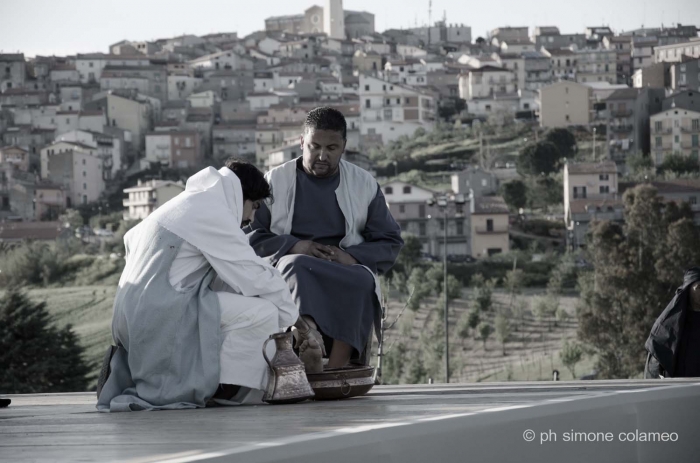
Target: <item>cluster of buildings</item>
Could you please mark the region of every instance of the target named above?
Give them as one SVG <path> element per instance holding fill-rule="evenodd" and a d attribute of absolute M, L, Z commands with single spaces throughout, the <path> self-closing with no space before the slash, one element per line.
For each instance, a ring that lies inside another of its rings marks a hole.
<path fill-rule="evenodd" d="M 563 182 L 564 188 L 564 214 L 567 231 L 567 245 L 573 250 L 585 248 L 587 230 L 593 220 L 604 220 L 624 222 L 624 205 L 621 197 L 625 191 L 636 186 L 636 182 L 624 181 L 618 165 L 613 161 L 608 160 L 595 163 L 569 163 L 564 166 Z M 700 179 L 675 179 L 671 180 L 648 182 L 655 188 L 664 202 L 688 203 L 693 213 L 694 222 L 700 227 Z"/>
<path fill-rule="evenodd" d="M 64 209 L 96 202 L 123 180 L 155 165 L 188 171 L 236 156 L 267 170 L 300 155 L 299 130 L 309 110 L 320 105 L 335 106 L 347 116 L 348 128 L 347 160 L 372 171 L 369 151 L 420 130 L 431 131 L 440 118 L 471 120 L 507 115 L 536 122 L 545 127 L 580 126 L 598 129 L 599 157 L 614 160 L 622 173 L 627 153 L 647 152 L 659 165 L 670 152 L 697 158 L 700 110 L 698 106 L 700 42 L 695 25 L 615 33 L 608 27 L 591 27 L 576 33 L 561 33 L 557 27 L 500 27 L 474 39 L 471 27 L 442 20 L 412 28 L 377 31 L 373 13 L 345 9 L 342 0 L 326 0 L 294 15 L 266 18 L 264 29 L 240 38 L 236 32 L 180 36 L 150 41 L 123 40 L 110 46 L 107 52 L 58 57 L 0 53 L 0 220 L 29 221 L 54 220 Z M 508 251 L 508 213 L 491 173 L 472 168 L 455 175 L 449 202 L 448 254 L 482 256 Z M 427 254 L 440 255 L 445 229 L 438 217 L 443 208 L 425 202 L 441 194 L 417 186 L 393 182 L 382 186 L 390 208 L 404 229 L 420 237 Z M 146 180 L 124 190 L 125 218 L 140 219 L 183 189 L 179 183 Z"/>

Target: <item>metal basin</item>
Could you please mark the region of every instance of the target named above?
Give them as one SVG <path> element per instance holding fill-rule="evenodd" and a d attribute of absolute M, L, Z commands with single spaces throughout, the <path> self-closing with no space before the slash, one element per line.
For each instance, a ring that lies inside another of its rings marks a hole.
<path fill-rule="evenodd" d="M 336 400 L 354 397 L 366 394 L 374 385 L 373 375 L 374 369 L 372 366 L 348 366 L 341 368 L 326 369 L 323 373 L 307 374 L 307 378 L 315 394 L 314 400 Z"/>

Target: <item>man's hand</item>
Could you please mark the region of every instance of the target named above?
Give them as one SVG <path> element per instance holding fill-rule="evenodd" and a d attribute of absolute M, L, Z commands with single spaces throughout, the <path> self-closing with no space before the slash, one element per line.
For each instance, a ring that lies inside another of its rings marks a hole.
<path fill-rule="evenodd" d="M 297 242 L 290 250 L 287 254 L 297 254 L 306 255 L 319 258 L 325 260 L 333 260 L 333 251 L 330 246 L 323 245 L 312 241 L 304 240 Z"/>
<path fill-rule="evenodd" d="M 338 263 L 345 265 L 354 265 L 359 263 L 353 256 L 337 247 L 331 246 L 333 253 L 331 260 Z"/>

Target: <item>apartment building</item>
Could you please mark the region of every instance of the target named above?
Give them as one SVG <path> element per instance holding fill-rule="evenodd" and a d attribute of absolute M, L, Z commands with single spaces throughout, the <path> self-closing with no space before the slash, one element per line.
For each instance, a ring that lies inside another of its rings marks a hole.
<path fill-rule="evenodd" d="M 614 85 L 617 81 L 617 54 L 615 50 L 597 49 L 599 50 L 581 50 L 575 52 L 576 58 L 576 81 L 580 83 L 601 82 L 608 82 Z"/>
<path fill-rule="evenodd" d="M 418 128 L 432 130 L 436 117 L 436 100 L 434 95 L 430 92 L 399 84 L 393 83 L 371 76 L 361 75 L 359 84 L 360 110 L 360 148 L 364 151 L 373 146 L 384 144 L 396 139 L 403 135 L 412 136 Z"/>
<path fill-rule="evenodd" d="M 571 81 L 560 81 L 549 86 L 543 87 L 540 91 L 540 126 L 549 128 L 573 126 L 571 125 L 588 126 L 591 121 L 591 107 L 592 89 L 588 86 Z"/>
<path fill-rule="evenodd" d="M 196 131 L 177 130 L 153 132 L 146 135 L 146 149 L 145 160 L 154 163 L 158 163 L 173 168 L 192 168 L 200 166 L 203 160 L 203 152 L 200 133 Z"/>
<path fill-rule="evenodd" d="M 637 97 L 639 93 L 638 89 L 631 88 L 618 90 L 612 93 L 606 100 L 606 108 L 608 116 L 606 142 L 610 159 L 622 162 L 626 159 L 627 155 L 637 150 L 635 143 L 635 123 L 634 110 Z"/>
<path fill-rule="evenodd" d="M 177 182 L 158 180 L 152 180 L 145 182 L 138 180 L 137 185 L 123 190 L 124 194 L 128 195 L 128 199 L 124 199 L 123 204 L 126 210 L 123 215 L 124 220 L 143 220 L 158 208 L 184 191 L 185 187 L 181 182 Z"/>
<path fill-rule="evenodd" d="M 437 192 L 404 182 L 396 181 L 380 185 L 383 192 L 391 214 L 400 226 L 402 231 L 416 236 L 422 244 L 422 252 L 434 256 L 443 256 L 445 227 L 444 214 L 436 204 L 429 205 L 428 201 L 436 197 Z M 446 206 L 447 222 L 447 256 L 465 256 L 471 254 L 469 239 L 469 216 L 468 212 L 469 204 L 456 204 L 454 200 L 449 199 Z"/>
<path fill-rule="evenodd" d="M 688 40 L 673 44 L 655 46 L 654 51 L 654 62 L 658 63 L 663 62 L 681 62 L 684 56 L 692 58 L 700 58 L 700 37 L 695 37 Z"/>
<path fill-rule="evenodd" d="M 509 210 L 503 198 L 498 196 L 484 196 L 480 197 L 470 196 L 471 255 L 476 258 L 483 258 L 502 253 L 510 252 L 509 237 Z"/>
<path fill-rule="evenodd" d="M 700 150 L 700 112 L 674 107 L 651 116 L 650 120 L 652 160 L 656 166 L 662 165 L 664 161 L 670 154 L 685 156 L 698 161 Z"/>
<path fill-rule="evenodd" d="M 565 220 L 567 231 L 567 244 L 570 249 L 578 249 L 585 246 L 586 236 L 590 222 L 597 219 L 602 220 L 614 220 L 621 221 L 623 217 L 623 205 L 619 198 L 618 169 L 615 162 L 608 161 L 599 163 L 565 163 L 563 176 Z"/>

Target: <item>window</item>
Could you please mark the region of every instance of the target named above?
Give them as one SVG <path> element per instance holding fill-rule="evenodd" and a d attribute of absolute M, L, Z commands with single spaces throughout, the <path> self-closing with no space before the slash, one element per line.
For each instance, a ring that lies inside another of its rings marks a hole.
<path fill-rule="evenodd" d="M 490 111 L 491 109 L 491 105 L 485 105 L 485 109 L 486 111 Z"/>
<path fill-rule="evenodd" d="M 679 135 L 675 135 L 674 137 L 674 141 L 675 143 L 679 143 Z"/>
<path fill-rule="evenodd" d="M 384 119 L 387 120 L 392 120 L 393 118 L 393 114 L 391 109 L 390 108 L 384 110 Z"/>
<path fill-rule="evenodd" d="M 655 147 L 660 148 L 662 147 L 662 137 L 655 137 Z"/>
<path fill-rule="evenodd" d="M 693 119 L 692 122 L 692 130 L 699 130 L 700 128 L 700 119 Z"/>
<path fill-rule="evenodd" d="M 411 194 L 411 186 L 404 186 L 403 189 L 403 194 Z"/>
<path fill-rule="evenodd" d="M 660 152 L 657 152 L 655 157 L 656 161 L 656 165 L 658 165 L 662 164 L 663 160 L 663 152 L 659 151 Z"/>
<path fill-rule="evenodd" d="M 567 113 L 567 115 L 565 115 L 565 119 L 568 123 L 570 121 L 570 117 Z"/>
<path fill-rule="evenodd" d="M 399 213 L 405 213 L 405 205 L 401 204 L 403 205 L 399 205 Z"/>
<path fill-rule="evenodd" d="M 699 158 L 698 150 L 695 150 L 691 151 L 691 159 L 698 162 Z"/>
<path fill-rule="evenodd" d="M 493 219 L 487 219 L 486 224 L 486 231 L 489 232 L 493 232 L 494 227 L 493 226 Z"/>
<path fill-rule="evenodd" d="M 692 147 L 697 147 L 699 146 L 698 141 L 698 136 L 697 134 L 693 134 L 691 139 L 692 141 Z"/>
<path fill-rule="evenodd" d="M 188 136 L 185 140 L 185 146 L 187 147 L 191 147 L 191 138 L 189 137 Z"/>
<path fill-rule="evenodd" d="M 426 209 L 424 204 L 420 204 L 422 205 L 419 205 L 419 217 L 424 218 L 426 215 Z"/>
<path fill-rule="evenodd" d="M 84 178 L 85 177 L 87 176 L 86 171 L 83 171 L 82 173 Z"/>
<path fill-rule="evenodd" d="M 396 104 L 399 105 L 401 104 L 401 102 L 400 98 L 397 98 L 396 100 Z"/>
<path fill-rule="evenodd" d="M 677 118 L 675 121 L 674 119 L 674 127 L 678 128 L 680 126 L 680 122 Z M 678 114 L 676 110 L 675 114 Z"/>
<path fill-rule="evenodd" d="M 83 189 L 86 190 L 87 188 L 87 184 L 85 183 L 83 183 Z"/>
<path fill-rule="evenodd" d="M 424 223 L 419 223 L 419 235 L 421 236 L 425 236 L 426 234 L 426 224 Z"/>
<path fill-rule="evenodd" d="M 86 165 L 86 159 L 82 159 L 82 164 L 85 165 Z"/>
<path fill-rule="evenodd" d="M 697 198 L 696 196 L 693 196 L 689 197 L 689 204 L 692 205 L 696 205 L 697 203 Z"/>
<path fill-rule="evenodd" d="M 365 107 L 367 108 L 371 108 L 371 101 L 368 99 L 366 99 L 365 103 Z"/>
<path fill-rule="evenodd" d="M 369 85 L 365 85 L 365 91 L 369 91 L 370 90 L 370 86 Z"/>
<path fill-rule="evenodd" d="M 599 189 L 599 193 L 602 194 L 608 194 L 609 192 L 609 186 L 605 185 L 606 186 L 600 186 Z"/>
<path fill-rule="evenodd" d="M 599 180 L 604 181 L 610 180 L 609 179 L 609 174 L 600 174 L 599 176 Z"/>
<path fill-rule="evenodd" d="M 663 125 L 662 121 L 656 121 L 655 124 L 655 130 L 657 133 L 662 131 L 663 129 Z"/>
<path fill-rule="evenodd" d="M 89 67 L 92 68 L 94 67 L 92 62 L 89 62 Z"/>
<path fill-rule="evenodd" d="M 383 91 L 386 91 L 386 85 L 383 85 Z"/>
<path fill-rule="evenodd" d="M 390 195 L 393 194 L 393 188 L 389 186 L 387 186 L 386 188 L 385 186 L 384 192 L 386 195 Z"/>
<path fill-rule="evenodd" d="M 386 101 L 386 103 L 385 103 L 387 106 L 390 105 L 390 99 L 387 98 Z"/>
<path fill-rule="evenodd" d="M 443 233 L 445 228 L 445 224 L 444 220 L 440 220 L 439 223 L 439 227 L 440 231 L 443 231 Z"/>

